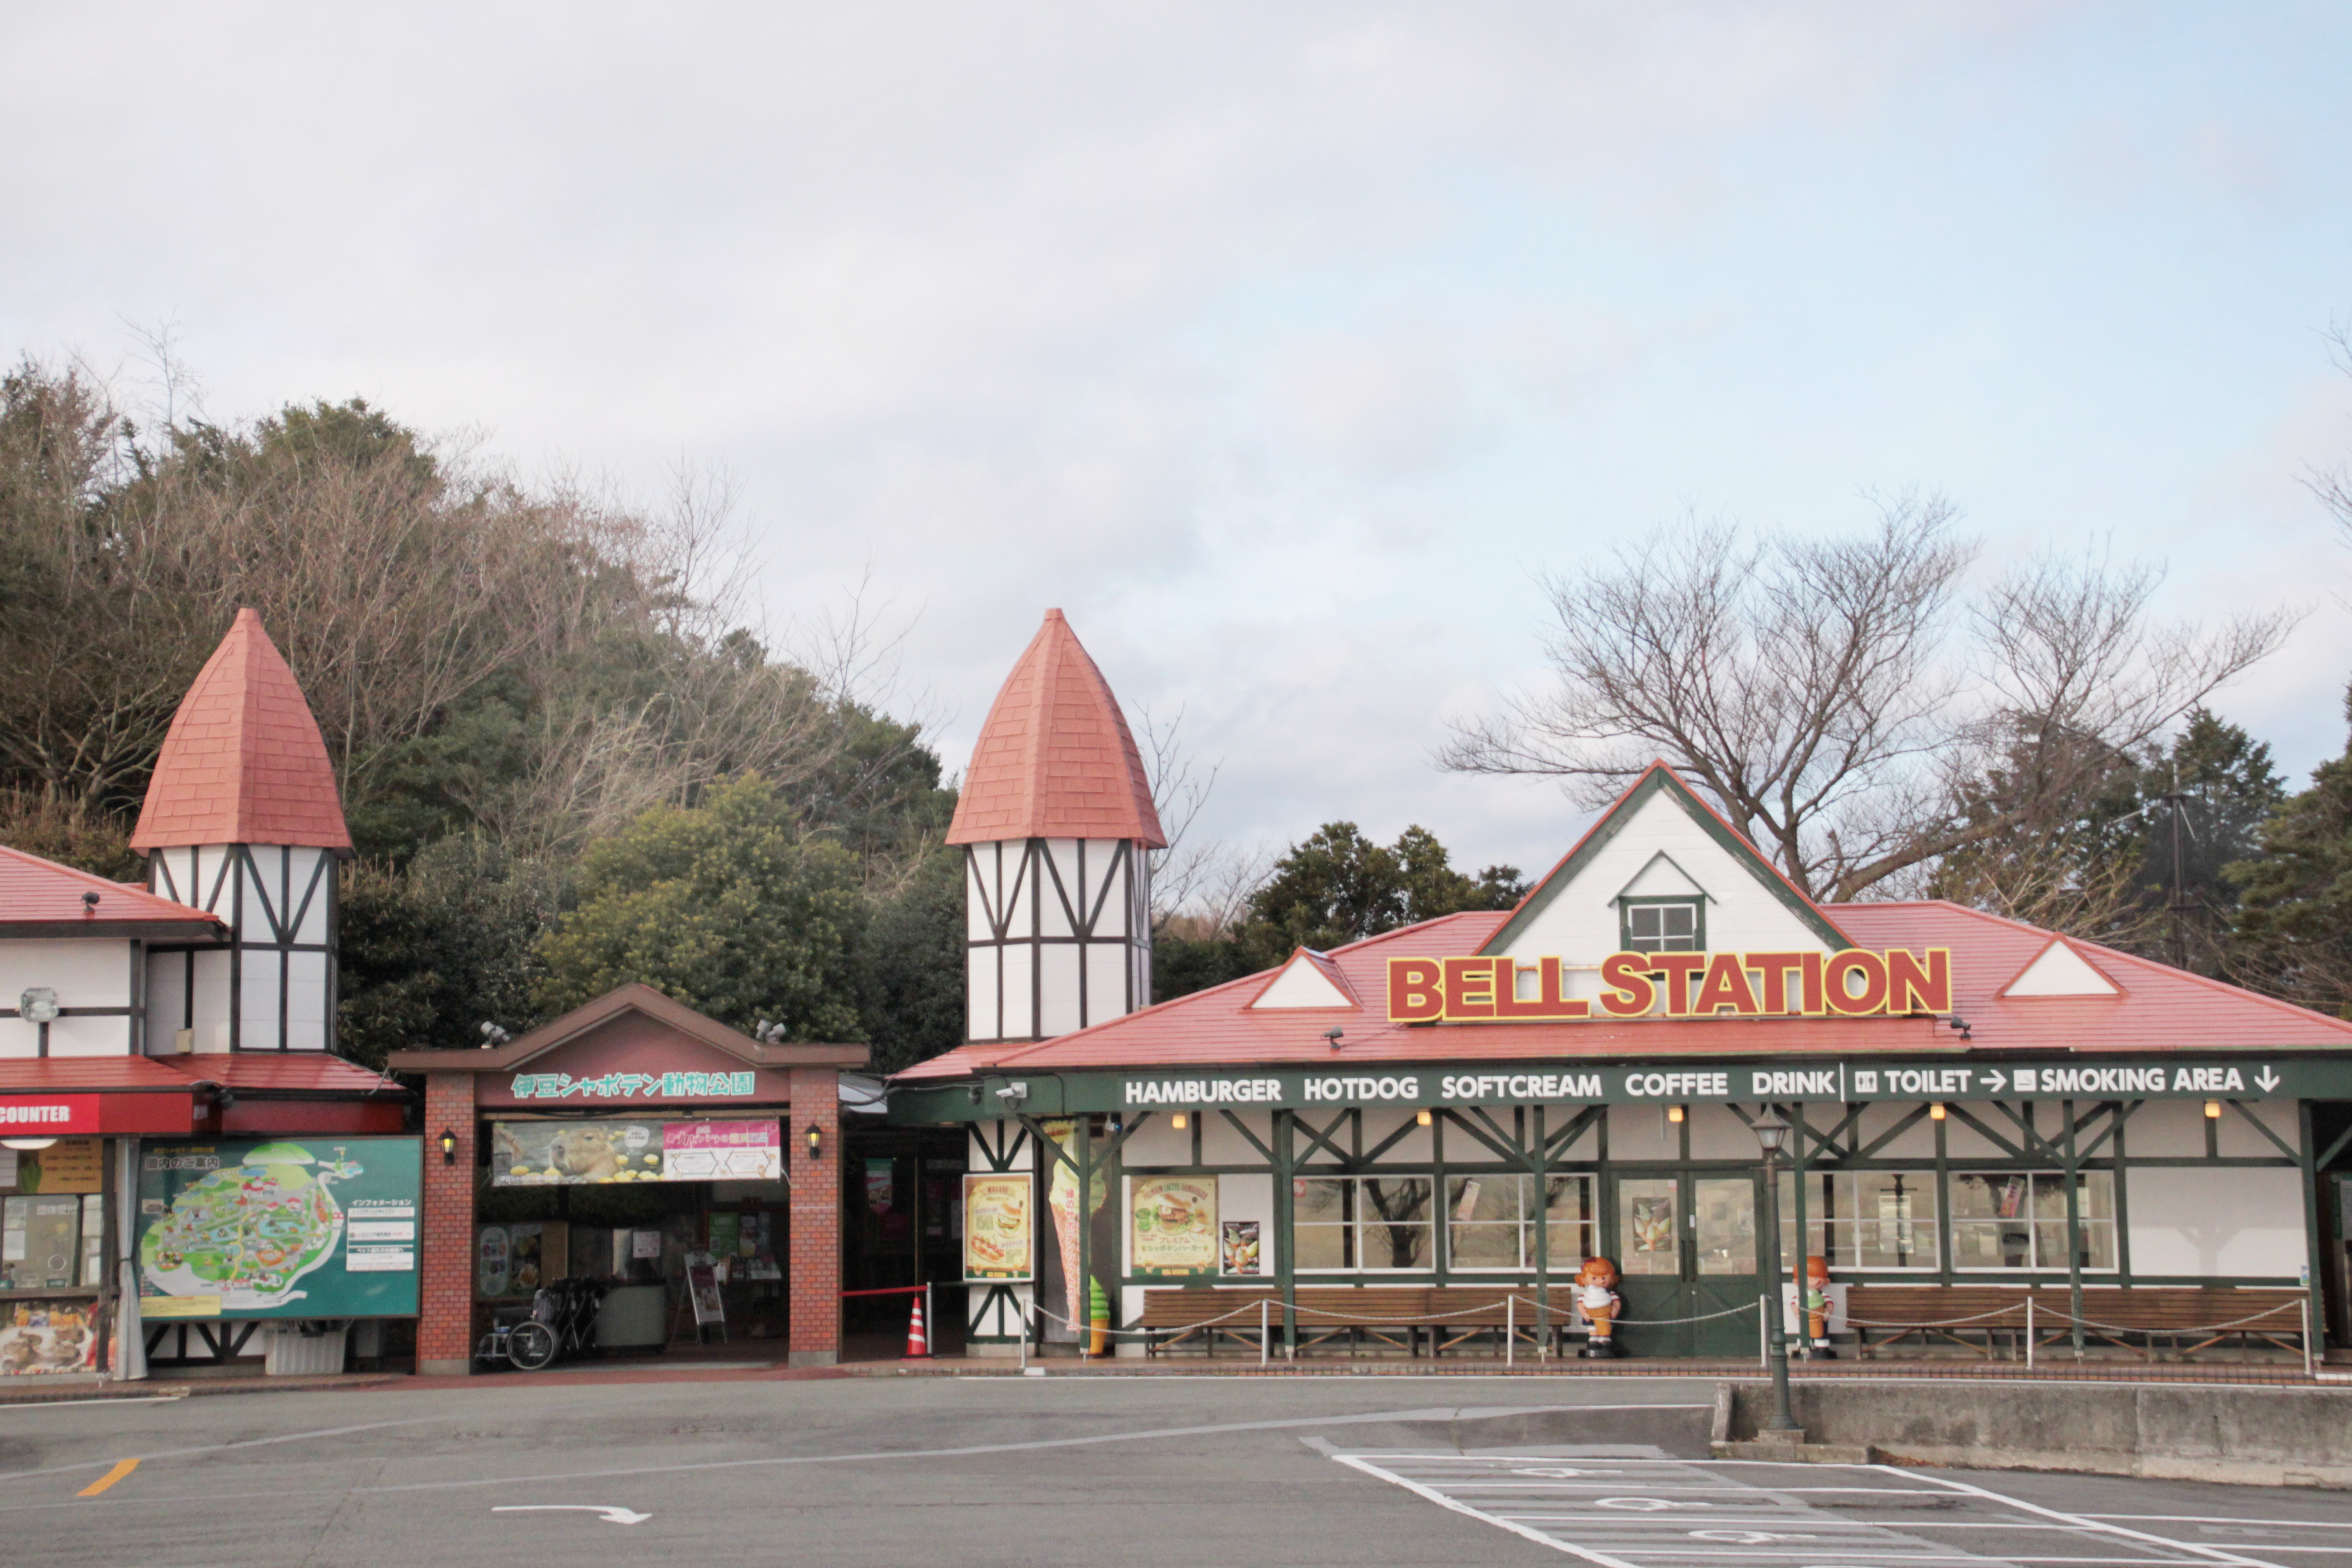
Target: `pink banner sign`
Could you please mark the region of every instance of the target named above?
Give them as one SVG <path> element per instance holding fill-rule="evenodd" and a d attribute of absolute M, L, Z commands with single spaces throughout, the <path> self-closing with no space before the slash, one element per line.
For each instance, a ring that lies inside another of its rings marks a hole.
<path fill-rule="evenodd" d="M 663 1124 L 662 1174 L 664 1180 L 782 1180 L 783 1170 L 779 1121 L 767 1119 L 755 1121 L 674 1121 Z"/>

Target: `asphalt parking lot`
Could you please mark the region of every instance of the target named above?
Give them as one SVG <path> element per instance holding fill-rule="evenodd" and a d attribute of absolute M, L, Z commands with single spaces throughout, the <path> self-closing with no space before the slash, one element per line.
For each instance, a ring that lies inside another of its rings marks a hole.
<path fill-rule="evenodd" d="M 1612 1568 L 1969 1568 L 1972 1564 L 2352 1568 L 2352 1496 L 2036 1475 L 1708 1462 L 1705 1443 L 1713 1385 L 1693 1380 L 1528 1383 L 1481 1378 L 1280 1380 L 933 1378 L 899 1380 L 532 1383 L 486 1378 L 476 1387 L 17 1406 L 0 1411 L 0 1556 L 13 1563 L 170 1565 L 630 1563 L 692 1555 L 824 1565 L 1388 1564 L 1588 1562 Z"/>

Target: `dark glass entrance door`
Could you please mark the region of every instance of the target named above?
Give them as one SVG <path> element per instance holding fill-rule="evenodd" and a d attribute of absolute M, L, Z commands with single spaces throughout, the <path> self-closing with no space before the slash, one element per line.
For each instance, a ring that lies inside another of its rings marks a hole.
<path fill-rule="evenodd" d="M 1760 1290 L 1757 1255 L 1758 1184 L 1752 1175 L 1685 1171 L 1668 1174 L 1623 1175 L 1616 1178 L 1616 1215 L 1625 1322 L 1619 1341 L 1628 1355 L 1663 1357 L 1737 1357 L 1753 1354 L 1759 1339 L 1755 1311 L 1710 1317 L 1757 1301 Z"/>

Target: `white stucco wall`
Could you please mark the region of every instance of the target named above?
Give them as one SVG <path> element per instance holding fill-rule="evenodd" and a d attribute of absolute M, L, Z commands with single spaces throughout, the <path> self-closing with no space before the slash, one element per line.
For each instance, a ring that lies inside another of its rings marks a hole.
<path fill-rule="evenodd" d="M 2297 1278 L 2306 1259 L 2301 1173 L 2291 1168 L 2169 1167 L 2128 1170 L 2129 1239 L 2133 1276 L 2164 1275 L 2219 1276 L 2246 1275 Z"/>

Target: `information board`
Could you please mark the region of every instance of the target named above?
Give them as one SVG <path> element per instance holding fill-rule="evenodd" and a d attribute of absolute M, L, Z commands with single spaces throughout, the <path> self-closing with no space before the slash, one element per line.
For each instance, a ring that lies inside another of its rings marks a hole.
<path fill-rule="evenodd" d="M 146 1318 L 300 1318 L 413 1316 L 419 1311 L 418 1250 L 422 1161 L 418 1138 L 331 1136 L 293 1140 L 150 1143 L 140 1152 L 138 1248 L 141 1314 Z"/>
<path fill-rule="evenodd" d="M 966 1175 L 963 1179 L 965 1228 L 964 1258 L 967 1281 L 1025 1281 L 1031 1278 L 1033 1242 L 1032 1178 L 1027 1172 L 1008 1175 Z"/>

